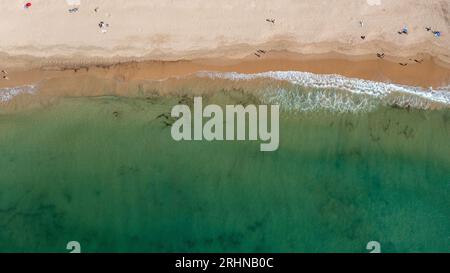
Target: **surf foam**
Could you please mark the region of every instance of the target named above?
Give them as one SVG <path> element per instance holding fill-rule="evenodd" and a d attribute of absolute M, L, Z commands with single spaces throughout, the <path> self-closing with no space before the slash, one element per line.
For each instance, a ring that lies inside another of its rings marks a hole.
<path fill-rule="evenodd" d="M 263 102 L 269 104 L 276 104 L 280 105 L 281 109 L 287 111 L 308 112 L 324 110 L 332 112 L 351 112 L 355 113 L 360 112 L 364 112 L 372 110 L 377 106 L 374 100 L 366 96 L 362 96 L 329 91 L 321 90 L 315 90 L 307 92 L 301 92 L 297 90 L 289 90 L 282 88 L 272 89 L 262 93 L 261 97 Z"/>
<path fill-rule="evenodd" d="M 347 91 L 356 94 L 369 96 L 379 98 L 384 98 L 394 94 L 403 95 L 415 96 L 429 101 L 446 105 L 450 105 L 450 87 L 444 87 L 433 90 L 432 88 L 426 89 L 418 87 L 388 83 L 379 82 L 354 78 L 350 78 L 334 74 L 315 74 L 307 72 L 291 71 L 274 71 L 252 74 L 246 74 L 234 72 L 213 72 L 203 71 L 195 74 L 200 77 L 216 78 L 234 80 L 247 80 L 267 78 L 278 80 L 287 81 L 293 84 L 311 88 L 326 89 L 335 89 Z"/>
<path fill-rule="evenodd" d="M 21 86 L 6 88 L 0 88 L 0 102 L 4 103 L 10 100 L 17 95 L 26 93 L 28 94 L 32 94 L 35 92 L 36 86 L 32 85 L 23 85 L 25 86 Z"/>

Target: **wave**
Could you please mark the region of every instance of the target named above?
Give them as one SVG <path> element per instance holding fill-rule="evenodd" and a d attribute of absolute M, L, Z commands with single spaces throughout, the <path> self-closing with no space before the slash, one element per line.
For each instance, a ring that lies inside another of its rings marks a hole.
<path fill-rule="evenodd" d="M 267 79 L 271 79 L 289 82 L 296 86 L 318 89 L 313 92 L 301 92 L 298 90 L 287 90 L 282 88 L 270 89 L 265 90 L 264 98 L 272 103 L 280 103 L 281 107 L 288 109 L 308 111 L 312 109 L 324 108 L 329 110 L 348 111 L 371 110 L 378 103 L 394 105 L 405 107 L 429 108 L 431 104 L 436 103 L 446 106 L 450 106 L 450 86 L 433 89 L 432 88 L 426 89 L 419 87 L 373 81 L 354 78 L 350 78 L 334 74 L 315 74 L 307 72 L 291 71 L 274 71 L 252 74 L 246 74 L 234 72 L 215 72 L 204 71 L 196 73 L 196 76 L 214 79 L 240 80 Z M 330 92 L 331 90 L 344 91 L 352 94 L 347 94 L 340 92 Z"/>
<path fill-rule="evenodd" d="M 284 88 L 279 88 L 277 89 L 267 90 L 263 92 L 261 97 L 263 102 L 267 104 L 276 104 L 280 105 L 281 109 L 287 111 L 307 112 L 323 110 L 334 112 L 364 112 L 372 110 L 376 107 L 374 101 L 366 97 L 358 96 L 351 96 L 347 94 L 322 90 L 318 90 L 309 92 L 297 92 L 294 90 L 288 90 Z"/>
<path fill-rule="evenodd" d="M 36 86 L 32 85 L 23 85 L 25 86 L 21 86 L 6 88 L 0 88 L 0 102 L 6 102 L 10 100 L 14 97 L 20 94 L 31 94 L 35 93 L 36 90 Z"/>

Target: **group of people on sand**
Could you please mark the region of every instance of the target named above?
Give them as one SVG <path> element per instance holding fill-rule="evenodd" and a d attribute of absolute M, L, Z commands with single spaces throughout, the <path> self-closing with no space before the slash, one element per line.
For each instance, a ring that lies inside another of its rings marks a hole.
<path fill-rule="evenodd" d="M 259 59 L 261 56 L 261 54 L 266 54 L 266 51 L 264 50 L 259 49 L 254 53 Z"/>
<path fill-rule="evenodd" d="M 407 26 L 405 26 L 400 30 L 396 32 L 400 35 L 404 35 L 403 34 L 407 35 L 409 34 L 409 30 Z M 432 30 L 432 28 L 430 27 L 425 27 L 426 31 L 431 31 L 435 37 L 439 37 L 441 36 L 441 32 L 439 31 Z M 362 39 L 364 40 L 367 37 L 364 35 L 362 35 L 361 38 Z M 360 21 L 360 26 L 363 27 L 363 21 Z"/>
<path fill-rule="evenodd" d="M 425 30 L 429 32 L 431 31 L 432 33 L 435 37 L 439 37 L 441 36 L 441 32 L 439 31 L 432 30 L 432 28 L 430 27 L 425 27 Z M 408 28 L 406 25 L 405 27 L 403 27 L 401 31 L 398 31 L 398 34 L 403 35 L 401 34 L 405 34 L 407 35 L 409 33 Z"/>
<path fill-rule="evenodd" d="M 420 64 L 425 60 L 421 59 L 413 59 L 409 58 L 408 60 L 410 61 L 414 61 L 415 63 Z M 376 54 L 379 59 L 383 59 L 385 57 L 385 53 L 383 52 Z M 402 66 L 406 66 L 409 64 L 407 63 L 401 62 L 397 63 Z"/>
<path fill-rule="evenodd" d="M 8 74 L 6 70 L 1 70 L 2 78 L 2 79 L 7 80 L 9 79 L 7 75 Z"/>
<path fill-rule="evenodd" d="M 430 30 L 435 37 L 439 37 L 441 36 L 441 32 L 439 31 L 432 30 L 432 29 L 433 28 L 429 27 L 424 28 L 426 29 L 426 31 L 430 32 Z"/>
<path fill-rule="evenodd" d="M 104 22 L 105 21 L 100 21 L 98 25 L 99 25 L 100 30 L 102 33 L 106 33 L 109 26 L 109 24 Z M 71 13 L 75 13 L 79 11 L 79 7 L 73 7 L 68 10 L 70 14 Z M 27 2 L 24 4 L 24 8 L 26 9 L 30 9 L 32 5 L 32 2 Z M 99 11 L 99 7 L 96 7 L 94 10 L 95 14 L 96 13 Z M 274 23 L 274 20 L 270 22 Z"/>
<path fill-rule="evenodd" d="M 431 27 L 426 27 L 425 30 L 429 32 L 431 31 L 435 37 L 440 37 L 442 32 L 433 30 L 432 29 Z M 409 30 L 407 26 L 404 26 L 401 30 L 397 32 L 400 35 L 407 35 L 409 34 Z M 385 53 L 383 52 L 378 52 L 380 53 L 376 53 L 377 58 L 382 59 L 385 57 Z M 408 60 L 413 61 L 416 63 L 421 64 L 423 61 L 423 59 L 410 59 Z M 362 28 L 364 26 L 364 22 L 362 20 L 358 22 Z M 403 66 L 407 66 L 409 64 L 407 63 L 400 62 L 399 65 Z M 367 37 L 364 35 L 363 34 L 360 38 L 364 40 Z"/>
<path fill-rule="evenodd" d="M 258 51 L 257 49 L 255 53 L 254 51 L 254 55 L 259 58 L 264 54 L 266 54 L 266 51 L 261 49 L 258 49 Z M 275 19 L 273 18 L 268 18 L 264 21 L 274 24 L 275 24 Z"/>

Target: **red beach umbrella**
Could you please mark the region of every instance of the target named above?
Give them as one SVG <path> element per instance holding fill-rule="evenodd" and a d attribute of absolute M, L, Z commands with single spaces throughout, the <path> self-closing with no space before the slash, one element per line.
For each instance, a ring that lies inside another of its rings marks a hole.
<path fill-rule="evenodd" d="M 25 8 L 28 8 L 32 6 L 32 3 L 31 2 L 27 2 L 25 5 Z"/>

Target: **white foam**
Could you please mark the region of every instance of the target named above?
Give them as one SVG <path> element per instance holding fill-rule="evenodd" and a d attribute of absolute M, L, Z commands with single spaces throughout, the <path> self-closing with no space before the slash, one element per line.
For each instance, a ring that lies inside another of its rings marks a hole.
<path fill-rule="evenodd" d="M 450 105 L 450 87 L 444 87 L 433 90 L 432 88 L 426 89 L 418 87 L 402 85 L 390 83 L 377 82 L 373 81 L 346 77 L 334 74 L 315 74 L 307 72 L 291 71 L 274 71 L 252 74 L 245 74 L 233 72 L 210 72 L 204 71 L 196 74 L 200 77 L 216 78 L 234 80 L 246 80 L 266 78 L 288 81 L 294 84 L 306 87 L 325 89 L 336 89 L 348 91 L 357 94 L 366 95 L 374 97 L 383 98 L 391 94 L 408 95 L 416 96 L 429 101 L 443 104 Z"/>
<path fill-rule="evenodd" d="M 6 102 L 10 100 L 17 95 L 26 93 L 28 94 L 32 94 L 36 91 L 36 86 L 32 85 L 23 85 L 25 86 L 21 86 L 6 88 L 0 88 L 0 102 L 2 103 Z"/>
<path fill-rule="evenodd" d="M 268 90 L 262 94 L 262 102 L 269 104 L 278 104 L 283 110 L 287 111 L 308 112 L 324 110 L 332 112 L 365 112 L 373 110 L 376 105 L 374 101 L 367 97 L 359 96 L 353 96 L 349 94 L 335 92 L 321 91 L 299 92 L 295 90 L 287 90 L 283 88 Z"/>

